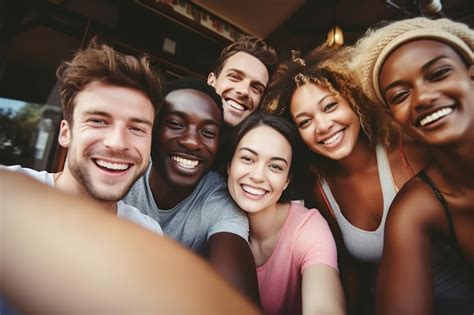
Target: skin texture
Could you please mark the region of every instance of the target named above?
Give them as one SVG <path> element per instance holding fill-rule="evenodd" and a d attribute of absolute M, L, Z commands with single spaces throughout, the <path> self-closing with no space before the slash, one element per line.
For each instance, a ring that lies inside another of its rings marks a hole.
<path fill-rule="evenodd" d="M 286 220 L 290 207 L 288 203 L 277 203 L 289 181 L 289 169 L 292 162 L 292 149 L 286 138 L 273 128 L 263 125 L 250 130 L 242 138 L 237 146 L 228 169 L 228 183 L 229 191 L 235 201 L 248 215 L 250 226 L 250 244 L 257 266 L 263 265 L 268 259 L 275 248 L 278 235 Z M 344 297 L 338 273 L 335 269 L 324 265 L 317 264 L 306 268 L 302 276 L 303 314 L 344 314 Z"/>
<path fill-rule="evenodd" d="M 230 126 L 235 126 L 242 121 L 258 108 L 266 86 L 269 80 L 269 74 L 265 65 L 257 58 L 245 52 L 238 52 L 226 60 L 222 70 L 217 77 L 212 71 L 208 77 L 208 84 L 214 87 L 216 91 L 222 98 L 223 104 L 224 122 Z"/>
<path fill-rule="evenodd" d="M 62 121 L 58 140 L 60 145 L 68 149 L 67 159 L 63 172 L 55 174 L 56 187 L 61 190 L 80 195 L 91 197 L 102 202 L 109 207 L 115 207 L 115 202 L 123 197 L 137 178 L 141 176 L 146 168 L 150 154 L 152 127 L 154 116 L 154 109 L 149 99 L 141 92 L 128 88 L 116 86 L 98 82 L 92 82 L 76 95 L 72 122 Z"/>
<path fill-rule="evenodd" d="M 450 209 L 458 242 L 466 260 L 472 265 L 474 258 L 474 241 L 472 237 L 474 226 L 474 177 L 472 156 L 474 152 L 474 116 L 473 112 L 474 100 L 474 66 L 465 63 L 450 46 L 440 42 L 429 40 L 416 40 L 403 45 L 390 54 L 382 67 L 380 78 L 381 88 L 388 103 L 393 117 L 407 133 L 429 144 L 432 152 L 433 162 L 427 167 L 426 172 L 445 198 Z M 429 314 L 433 313 L 433 288 L 431 272 L 431 242 L 434 235 L 440 235 L 448 239 L 451 235 L 446 216 L 440 204 L 429 187 L 419 179 L 415 178 L 405 185 L 393 202 L 387 222 L 384 253 L 380 268 L 377 293 L 378 297 L 377 309 L 380 314 Z M 433 112 L 448 106 L 452 111 L 447 112 L 423 126 L 419 123 Z M 457 305 L 461 310 L 464 305 Z"/>
<path fill-rule="evenodd" d="M 2 255 L 0 267 L 0 293 L 8 302 L 23 314 L 160 314 L 257 314 L 256 309 L 218 276 L 213 271 L 203 260 L 185 250 L 174 242 L 164 237 L 160 237 L 129 222 L 104 211 L 97 203 L 76 198 L 53 189 L 21 174 L 0 170 L 0 188 L 2 204 L 0 210 L 2 238 L 0 243 Z"/>
<path fill-rule="evenodd" d="M 156 204 L 162 209 L 170 209 L 189 196 L 201 179 L 210 169 L 214 161 L 217 151 L 222 121 L 222 115 L 212 98 L 200 91 L 189 89 L 181 89 L 169 93 L 165 98 L 161 119 L 157 128 L 158 146 L 157 160 L 154 162 L 150 177 L 150 184 Z M 214 234 L 209 240 L 207 246 L 208 260 L 222 276 L 242 292 L 251 298 L 255 303 L 259 303 L 255 266 L 248 243 L 238 235 L 223 232 Z"/>
<path fill-rule="evenodd" d="M 291 99 L 290 112 L 294 123 L 307 147 L 315 153 L 326 157 L 330 164 L 324 175 L 345 219 L 358 228 L 367 231 L 376 230 L 380 225 L 383 214 L 383 198 L 381 190 L 374 145 L 369 143 L 360 126 L 360 120 L 348 103 L 342 96 L 334 94 L 324 87 L 313 84 L 307 84 L 297 88 Z M 308 206 L 318 208 L 329 223 L 338 247 L 339 267 L 346 295 L 349 313 L 359 314 L 373 298 L 369 295 L 371 274 L 376 268 L 375 264 L 359 261 L 350 255 L 346 248 L 338 225 L 321 192 L 319 182 L 310 176 L 301 187 L 309 187 L 305 200 Z M 386 148 L 395 186 L 400 187 L 425 165 L 426 158 L 423 148 L 415 144 L 405 144 L 405 153 L 413 172 L 408 169 L 401 157 L 398 148 L 392 147 Z M 337 137 L 338 132 L 343 130 L 341 137 Z"/>

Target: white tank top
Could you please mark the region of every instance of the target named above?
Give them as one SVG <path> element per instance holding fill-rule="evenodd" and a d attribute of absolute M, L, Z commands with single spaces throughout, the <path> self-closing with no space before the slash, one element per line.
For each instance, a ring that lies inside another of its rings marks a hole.
<path fill-rule="evenodd" d="M 327 182 L 323 177 L 321 180 L 321 185 L 329 203 L 334 213 L 335 218 L 341 231 L 345 245 L 352 256 L 359 260 L 367 262 L 378 262 L 382 256 L 384 235 L 384 228 L 387 214 L 390 206 L 397 192 L 394 186 L 394 182 L 386 152 L 382 145 L 378 144 L 376 147 L 376 155 L 379 178 L 381 185 L 383 200 L 383 215 L 379 226 L 373 231 L 367 231 L 352 225 L 343 215 L 331 191 Z"/>

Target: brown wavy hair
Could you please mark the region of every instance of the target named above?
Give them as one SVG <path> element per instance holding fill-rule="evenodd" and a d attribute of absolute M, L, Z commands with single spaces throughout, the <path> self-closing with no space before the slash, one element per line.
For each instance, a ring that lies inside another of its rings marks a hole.
<path fill-rule="evenodd" d="M 127 87 L 142 92 L 145 96 L 149 98 L 157 113 L 161 107 L 162 95 L 162 81 L 158 70 L 152 67 L 148 56 L 134 57 L 136 56 L 126 55 L 116 51 L 111 47 L 102 43 L 95 37 L 86 49 L 78 51 L 74 56 L 72 60 L 61 64 L 57 71 L 57 77 L 60 83 L 60 95 L 62 103 L 64 119 L 71 124 L 73 123 L 73 113 L 77 94 L 81 91 L 89 84 L 93 82 L 102 82 L 123 87 Z"/>

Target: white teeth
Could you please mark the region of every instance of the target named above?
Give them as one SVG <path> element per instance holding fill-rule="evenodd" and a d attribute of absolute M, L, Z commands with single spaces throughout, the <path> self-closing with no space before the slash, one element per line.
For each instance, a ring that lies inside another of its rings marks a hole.
<path fill-rule="evenodd" d="M 115 163 L 113 163 L 101 160 L 96 160 L 97 165 L 101 166 L 101 167 L 113 170 L 125 170 L 129 168 L 129 164 Z"/>
<path fill-rule="evenodd" d="M 331 144 L 337 141 L 342 135 L 344 131 L 345 130 L 342 130 L 338 132 L 329 138 L 323 141 L 324 144 L 327 145 Z"/>
<path fill-rule="evenodd" d="M 233 100 L 229 99 L 225 101 L 227 102 L 226 103 L 235 109 L 242 111 L 246 110 L 245 109 L 245 107 L 238 103 Z"/>
<path fill-rule="evenodd" d="M 242 185 L 243 190 L 248 193 L 259 196 L 263 196 L 266 192 L 265 190 L 251 187 L 246 185 Z"/>
<path fill-rule="evenodd" d="M 176 156 L 172 156 L 171 159 L 176 162 L 181 166 L 185 168 L 192 169 L 196 168 L 198 166 L 199 162 L 198 160 L 191 160 Z"/>
<path fill-rule="evenodd" d="M 454 110 L 450 107 L 446 107 L 444 108 L 439 110 L 427 116 L 420 120 L 420 126 L 422 127 L 432 122 L 449 114 Z"/>

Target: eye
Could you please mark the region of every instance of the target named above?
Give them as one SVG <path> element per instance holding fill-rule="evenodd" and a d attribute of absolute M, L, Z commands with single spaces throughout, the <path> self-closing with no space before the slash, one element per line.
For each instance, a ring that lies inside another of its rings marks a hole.
<path fill-rule="evenodd" d="M 337 106 L 338 103 L 336 102 L 332 102 L 328 104 L 327 104 L 323 107 L 323 111 L 326 112 L 327 112 L 333 109 Z"/>
<path fill-rule="evenodd" d="M 107 125 L 107 121 L 105 119 L 99 118 L 89 118 L 88 120 L 87 118 L 87 123 L 92 124 L 90 125 L 98 126 Z"/>
<path fill-rule="evenodd" d="M 240 80 L 240 76 L 238 74 L 234 73 L 228 73 L 228 75 L 227 75 L 229 79 L 233 80 L 231 81 L 236 81 Z"/>
<path fill-rule="evenodd" d="M 255 94 L 262 95 L 264 91 L 264 87 L 263 87 L 260 85 L 255 85 L 257 86 L 252 86 L 252 90 Z"/>
<path fill-rule="evenodd" d="M 216 138 L 217 136 L 217 132 L 215 130 L 211 129 L 203 129 L 201 132 L 202 135 L 207 138 L 212 139 Z"/>
<path fill-rule="evenodd" d="M 447 77 L 451 72 L 451 67 L 443 66 L 445 67 L 440 67 L 434 70 L 429 77 L 429 81 L 434 82 L 439 81 Z"/>
<path fill-rule="evenodd" d="M 184 124 L 182 122 L 175 120 L 168 120 L 166 123 L 167 126 L 172 129 L 176 130 L 184 128 Z"/>
<path fill-rule="evenodd" d="M 409 94 L 408 90 L 401 90 L 403 91 L 398 91 L 394 94 L 388 98 L 388 102 L 390 105 L 394 105 L 399 104 L 406 100 L 409 95 Z"/>
<path fill-rule="evenodd" d="M 241 155 L 239 159 L 245 164 L 251 164 L 253 162 L 253 158 L 249 156 L 245 155 L 242 156 Z"/>
<path fill-rule="evenodd" d="M 285 169 L 280 165 L 275 163 L 274 164 L 270 164 L 269 166 L 271 170 L 272 168 L 272 170 L 277 172 L 281 172 Z"/>
<path fill-rule="evenodd" d="M 147 133 L 147 131 L 143 128 L 137 126 L 134 126 L 130 127 L 130 129 L 133 133 L 141 135 L 143 135 Z"/>
<path fill-rule="evenodd" d="M 304 128 L 310 125 L 311 121 L 311 119 L 304 119 L 300 121 L 297 124 L 298 128 Z"/>

